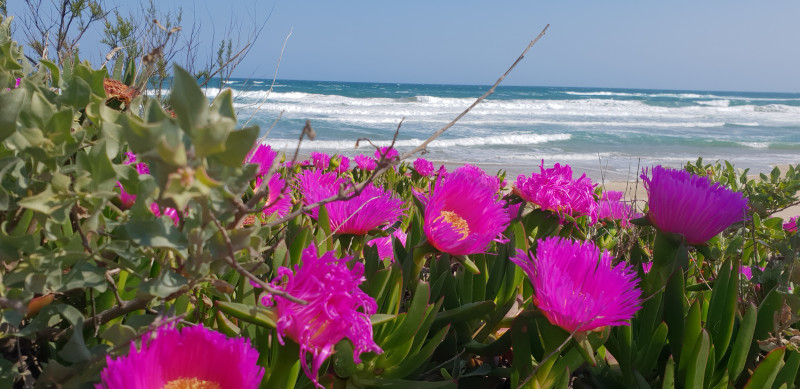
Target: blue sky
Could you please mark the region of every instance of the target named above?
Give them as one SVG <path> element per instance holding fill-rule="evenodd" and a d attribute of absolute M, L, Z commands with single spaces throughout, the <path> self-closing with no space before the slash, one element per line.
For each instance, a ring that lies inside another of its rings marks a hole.
<path fill-rule="evenodd" d="M 234 75 L 244 77 L 272 78 L 285 36 L 292 30 L 277 77 L 288 79 L 385 82 L 492 84 L 548 22 L 551 26 L 546 35 L 504 83 L 510 85 L 566 86 L 800 92 L 800 41 L 800 2 L 785 0 L 762 2 L 732 0 L 687 1 L 536 1 L 372 1 L 234 0 L 214 2 L 185 1 L 161 2 L 158 7 L 183 7 L 185 18 L 198 18 L 206 28 L 203 39 L 216 49 L 210 34 L 212 23 L 218 35 L 231 22 L 246 29 L 272 14 L 252 52 Z"/>

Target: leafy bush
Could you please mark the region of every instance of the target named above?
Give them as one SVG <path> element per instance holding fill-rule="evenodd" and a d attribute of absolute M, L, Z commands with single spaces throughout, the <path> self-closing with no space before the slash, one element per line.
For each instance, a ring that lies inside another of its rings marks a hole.
<path fill-rule="evenodd" d="M 327 387 L 618 387 L 789 387 L 798 384 L 798 330 L 797 265 L 800 236 L 783 230 L 781 220 L 768 215 L 796 201 L 798 167 L 755 181 L 721 165 L 691 165 L 685 170 L 712 178 L 746 194 L 754 213 L 704 244 L 688 245 L 683 235 L 652 229 L 646 217 L 631 224 L 556 208 L 549 210 L 523 200 L 518 192 L 500 190 L 503 179 L 472 168 L 431 177 L 396 159 L 378 158 L 376 174 L 359 168 L 337 170 L 342 158 L 324 168 L 298 164 L 251 164 L 259 128 L 238 128 L 229 90 L 209 103 L 192 76 L 176 67 L 168 113 L 158 102 L 133 96 L 124 102 L 106 92 L 108 73 L 76 60 L 61 67 L 43 60 L 34 70 L 8 35 L 9 20 L 0 29 L 0 275 L 1 337 L 0 381 L 3 387 L 76 387 L 97 381 L 109 358 L 122 358 L 131 345 L 164 327 L 202 325 L 231 337 L 247 338 L 260 355 L 257 363 L 266 369 L 262 387 L 310 387 L 317 382 Z M 542 256 L 536 247 L 547 237 L 567 238 L 612 250 L 616 268 L 641 281 L 641 307 L 628 324 L 563 330 L 537 299 L 540 293 L 519 265 L 520 250 Z M 291 284 L 316 260 L 340 281 L 359 302 L 345 324 L 322 320 L 323 309 L 298 324 L 315 323 L 304 339 L 286 322 L 320 298 L 341 302 L 305 283 Z M 339 234 L 336 224 L 368 210 L 373 197 L 401 198 L 402 218 L 377 223 L 365 234 Z M 476 252 L 449 254 L 441 239 L 467 239 L 484 229 L 495 239 Z M 295 176 L 310 178 L 317 171 L 316 187 L 326 175 L 337 184 L 317 203 Z M 470 220 L 474 209 L 493 209 L 499 203 L 506 220 L 496 215 L 500 233 Z M 487 194 L 480 200 L 425 216 L 439 202 L 468 197 L 478 192 Z M 261 211 L 288 195 L 294 204 L 285 217 Z M 337 205 L 374 187 L 376 192 L 342 214 Z M 358 332 L 322 339 L 335 325 Z M 283 187 L 269 187 L 272 172 L 288 183 Z M 752 280 L 739 273 L 743 263 L 753 270 Z M 121 200 L 121 190 L 136 197 L 129 202 Z"/>

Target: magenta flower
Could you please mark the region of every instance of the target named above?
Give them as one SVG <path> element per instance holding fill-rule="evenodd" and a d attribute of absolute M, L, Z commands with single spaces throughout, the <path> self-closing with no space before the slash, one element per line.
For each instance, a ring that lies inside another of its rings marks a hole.
<path fill-rule="evenodd" d="M 331 158 L 328 154 L 320 152 L 311 152 L 311 158 L 312 162 L 315 167 L 320 170 L 325 170 L 329 167 Z"/>
<path fill-rule="evenodd" d="M 125 152 L 126 158 L 124 162 L 125 165 L 135 164 L 135 168 L 139 174 L 149 174 L 149 167 L 144 163 L 136 163 L 136 154 L 129 152 Z M 117 181 L 117 185 L 120 190 L 120 199 L 123 207 L 128 208 L 132 207 L 134 204 L 136 199 L 136 195 L 128 193 L 123 187 L 121 183 Z"/>
<path fill-rule="evenodd" d="M 247 163 L 258 164 L 259 168 L 258 175 L 264 175 L 268 173 L 272 167 L 277 157 L 277 152 L 273 151 L 269 145 L 260 144 L 250 152 L 246 158 Z"/>
<path fill-rule="evenodd" d="M 740 272 L 749 282 L 752 278 L 752 269 L 749 267 L 744 266 L 740 266 Z"/>
<path fill-rule="evenodd" d="M 371 171 L 376 169 L 377 165 L 376 160 L 363 154 L 359 154 L 354 157 L 357 167 L 365 171 Z"/>
<path fill-rule="evenodd" d="M 424 230 L 429 242 L 440 251 L 456 255 L 466 255 L 485 252 L 490 242 L 497 239 L 510 221 L 503 201 L 498 198 L 497 189 L 491 178 L 478 169 L 483 174 L 477 174 L 473 167 L 464 167 L 457 169 L 445 178 L 440 178 L 430 196 L 418 195 L 425 206 L 424 219 Z"/>
<path fill-rule="evenodd" d="M 135 168 L 140 175 L 150 173 L 148 165 L 144 162 L 136 163 L 137 158 L 135 154 L 130 152 L 125 152 L 126 158 L 124 162 L 125 165 L 135 164 Z M 128 193 L 123 187 L 121 183 L 117 181 L 117 185 L 120 190 L 120 199 L 124 208 L 129 208 L 133 206 L 136 199 L 136 195 Z M 165 206 L 163 214 L 171 218 L 176 226 L 179 222 L 179 217 L 178 213 L 175 209 Z M 160 207 L 155 203 L 150 203 L 150 211 L 157 217 L 163 216 Z"/>
<path fill-rule="evenodd" d="M 370 240 L 365 244 L 372 246 L 377 246 L 378 254 L 381 259 L 388 259 L 394 262 L 394 253 L 392 245 L 392 240 L 390 235 L 386 237 L 381 237 Z M 407 234 L 399 229 L 394 231 L 392 235 L 405 247 L 407 239 Z"/>
<path fill-rule="evenodd" d="M 611 255 L 606 251 L 600 252 L 593 242 L 575 242 L 557 237 L 549 237 L 538 241 L 537 255 L 530 255 L 521 250 L 511 260 L 525 271 L 534 289 L 534 302 L 551 323 L 571 332 L 575 331 L 586 332 L 606 326 L 629 325 L 628 321 L 641 307 L 641 291 L 637 286 L 637 276 L 635 271 L 623 262 L 613 267 Z"/>
<path fill-rule="evenodd" d="M 381 147 L 375 151 L 374 155 L 376 160 L 380 160 L 383 156 L 387 161 L 391 161 L 395 159 L 399 158 L 399 154 L 397 150 L 393 148 L 387 147 Z"/>
<path fill-rule="evenodd" d="M 233 388 L 254 389 L 258 388 L 265 372 L 257 363 L 259 355 L 251 346 L 248 339 L 231 339 L 222 334 L 199 325 L 179 330 L 171 326 L 163 327 L 154 332 L 153 336 L 145 336 L 138 350 L 135 342 L 131 342 L 129 354 L 115 359 L 107 356 L 107 366 L 101 373 L 101 384 L 96 384 L 95 389 L 210 388 Z"/>
<path fill-rule="evenodd" d="M 169 207 L 164 207 L 163 215 L 168 217 L 172 219 L 173 223 L 177 226 L 179 224 L 180 218 L 177 211 L 173 208 Z M 151 212 L 157 217 L 161 217 L 162 213 L 160 207 L 155 203 L 151 203 L 150 208 Z"/>
<path fill-rule="evenodd" d="M 786 232 L 793 233 L 797 232 L 798 228 L 798 221 L 800 218 L 800 216 L 796 216 L 792 218 L 791 217 L 789 221 L 788 222 L 783 224 L 783 228 Z"/>
<path fill-rule="evenodd" d="M 625 202 L 623 198 L 623 192 L 619 191 L 604 191 L 598 203 L 598 212 L 597 210 L 598 219 L 604 219 L 619 220 L 619 225 L 622 227 L 626 227 L 630 225 L 630 220 L 636 216 L 635 210 L 631 203 Z"/>
<path fill-rule="evenodd" d="M 391 192 L 370 184 L 358 195 L 351 199 L 335 201 L 324 205 L 328 213 L 331 230 L 338 234 L 345 234 L 364 235 L 371 230 L 397 221 L 403 213 L 403 200 L 394 198 Z M 303 196 L 304 205 L 311 204 L 338 194 L 340 186 L 345 183 L 344 179 L 338 177 L 335 172 L 323 173 L 317 170 L 307 170 L 297 175 L 297 184 Z M 320 210 L 315 208 L 311 213 L 312 218 L 317 219 Z M 349 183 L 346 187 L 350 187 Z"/>
<path fill-rule="evenodd" d="M 344 173 L 348 171 L 350 167 L 350 161 L 348 157 L 341 155 L 337 157 L 339 158 L 338 164 L 335 169 L 336 172 L 340 174 Z"/>
<path fill-rule="evenodd" d="M 688 243 L 694 245 L 704 243 L 734 223 L 742 221 L 747 209 L 747 200 L 742 193 L 735 192 L 718 183 L 712 183 L 709 178 L 693 175 L 688 172 L 655 166 L 652 172 L 652 178 L 647 177 L 646 170 L 641 176 L 648 194 L 648 211 L 647 216 L 650 222 L 660 230 L 683 235 Z"/>
<path fill-rule="evenodd" d="M 262 304 L 276 307 L 278 316 L 277 331 L 279 343 L 284 344 L 284 336 L 293 339 L 300 347 L 300 362 L 305 373 L 319 388 L 318 376 L 321 365 L 333 352 L 335 344 L 345 338 L 349 339 L 354 346 L 353 361 L 361 364 L 360 355 L 365 352 L 383 353 L 380 347 L 374 342 L 370 318 L 377 310 L 377 305 L 374 299 L 360 289 L 359 285 L 364 282 L 364 265 L 356 260 L 352 265 L 352 270 L 346 265 L 353 257 L 337 258 L 330 251 L 318 257 L 316 247 L 312 244 L 302 252 L 302 266 L 295 266 L 294 272 L 287 267 L 278 268 L 278 278 L 270 282 L 273 287 L 305 301 L 307 305 L 295 303 L 280 296 L 266 295 L 261 300 Z M 306 360 L 306 354 L 312 355 L 311 367 Z"/>
<path fill-rule="evenodd" d="M 554 211 L 560 215 L 567 214 L 576 217 L 582 215 L 588 215 L 592 224 L 597 221 L 597 203 L 594 196 L 594 188 L 597 184 L 592 184 L 591 180 L 584 173 L 580 178 L 573 180 L 571 167 L 567 165 L 562 166 L 556 162 L 553 168 L 545 169 L 542 161 L 539 174 L 533 172 L 529 178 L 522 174 L 517 178 L 515 190 L 522 198 L 529 202 L 539 205 L 541 209 Z"/>
<path fill-rule="evenodd" d="M 446 169 L 445 165 L 440 165 L 440 167 L 437 171 L 436 173 L 438 177 L 446 177 L 448 174 L 447 167 Z"/>
<path fill-rule="evenodd" d="M 642 268 L 644 273 L 647 274 L 652 270 L 653 262 L 646 262 L 641 264 Z"/>
<path fill-rule="evenodd" d="M 434 167 L 433 163 L 422 158 L 417 158 L 413 164 L 415 171 L 422 176 L 430 177 L 434 172 Z"/>
<path fill-rule="evenodd" d="M 462 173 L 460 174 L 468 175 L 470 180 L 476 181 L 481 181 L 481 186 L 491 187 L 495 192 L 499 192 L 501 183 L 499 177 L 486 174 L 482 169 L 476 166 L 468 164 L 466 164 L 458 169 Z"/>
<path fill-rule="evenodd" d="M 264 204 L 266 206 L 262 212 L 265 217 L 274 214 L 280 217 L 285 216 L 292 207 L 291 188 L 286 183 L 278 174 L 274 174 L 267 182 L 268 194 Z M 258 177 L 256 186 L 260 187 L 262 179 Z"/>

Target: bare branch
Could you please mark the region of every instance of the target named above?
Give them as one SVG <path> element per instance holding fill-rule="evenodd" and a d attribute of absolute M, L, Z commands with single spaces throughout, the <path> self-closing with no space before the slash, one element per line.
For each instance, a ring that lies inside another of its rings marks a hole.
<path fill-rule="evenodd" d="M 289 33 L 286 37 L 283 45 L 281 51 L 270 88 L 269 89 L 263 98 L 259 100 L 255 109 L 245 124 L 245 128 L 248 125 L 255 115 L 260 109 L 263 104 L 267 99 L 273 90 L 277 77 L 278 72 L 283 55 L 285 49 L 289 39 L 291 37 L 293 30 L 293 26 Z"/>
<path fill-rule="evenodd" d="M 305 305 L 308 303 L 301 299 L 294 297 L 283 291 L 274 288 L 253 274 L 238 263 L 235 258 L 235 252 L 231 241 L 226 229 L 221 224 L 211 211 L 209 215 L 216 226 L 222 235 L 227 247 L 228 252 L 225 258 L 228 265 L 247 278 L 272 295 L 282 297 L 288 300 L 300 304 Z"/>
<path fill-rule="evenodd" d="M 251 46 L 251 43 L 247 43 L 238 53 L 229 59 L 223 64 L 220 66 L 212 73 L 207 77 L 205 79 L 200 85 L 200 87 L 205 87 L 212 77 L 219 73 L 240 56 L 246 53 Z"/>
<path fill-rule="evenodd" d="M 488 91 L 481 96 L 471 105 L 454 119 L 414 149 L 400 156 L 401 161 L 418 152 L 426 149 L 427 145 L 437 138 L 446 131 L 482 101 L 489 96 L 494 93 L 496 88 L 524 57 L 527 53 L 538 41 L 545 33 L 549 27 L 548 23 L 537 37 L 529 43 L 527 47 L 513 64 L 508 69 L 495 83 Z"/>
<path fill-rule="evenodd" d="M 295 211 L 283 217 L 266 224 L 266 226 L 270 227 L 284 223 L 302 214 L 331 202 L 351 199 L 357 196 L 380 175 L 394 165 L 414 154 L 425 149 L 427 145 L 451 127 L 474 107 L 494 92 L 496 88 L 524 57 L 527 53 L 544 34 L 549 26 L 549 23 L 540 33 L 526 48 L 518 58 L 485 94 L 481 96 L 469 107 L 444 127 L 435 133 L 419 146 L 412 150 L 393 160 L 386 160 L 385 156 L 381 156 L 377 163 L 377 167 L 369 177 L 363 182 L 353 185 L 337 194 L 314 203 L 306 205 Z M 246 213 L 255 212 L 255 210 L 244 212 L 247 208 L 252 210 L 254 205 L 266 195 L 266 183 L 262 183 L 262 186 L 250 200 L 245 208 L 241 208 L 235 220 L 235 226 L 239 223 Z M 305 127 L 294 155 L 293 162 L 296 161 L 302 139 L 306 131 Z M 400 120 L 392 142 L 393 148 L 403 120 Z M 310 128 L 307 120 L 306 126 Z"/>

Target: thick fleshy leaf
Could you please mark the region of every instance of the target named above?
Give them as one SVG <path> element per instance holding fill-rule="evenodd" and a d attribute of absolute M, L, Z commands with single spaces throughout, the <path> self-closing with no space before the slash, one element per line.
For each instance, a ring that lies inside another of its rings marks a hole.
<path fill-rule="evenodd" d="M 704 328 L 695 342 L 694 347 L 690 353 L 684 356 L 684 360 L 688 361 L 686 369 L 686 373 L 684 381 L 686 388 L 703 388 L 706 367 L 709 362 L 709 356 L 711 345 L 711 340 L 707 331 Z"/>
<path fill-rule="evenodd" d="M 783 358 L 786 350 L 785 346 L 771 351 L 758 365 L 755 369 L 752 375 L 745 386 L 745 389 L 754 389 L 767 388 L 771 387 L 781 369 L 784 365 Z"/>
<path fill-rule="evenodd" d="M 711 337 L 716 354 L 716 364 L 724 356 L 730 342 L 732 335 L 737 304 L 738 282 L 739 278 L 738 273 L 739 263 L 737 259 L 732 262 L 728 261 L 724 262 L 718 275 L 711 295 L 705 328 L 707 328 Z M 737 269 L 735 272 L 731 269 Z"/>
<path fill-rule="evenodd" d="M 727 368 L 729 377 L 732 382 L 736 382 L 745 365 L 747 356 L 751 347 L 757 316 L 757 310 L 754 305 L 749 304 L 738 330 L 735 341 L 732 346 L 732 351 L 727 364 Z"/>
<path fill-rule="evenodd" d="M 264 327 L 276 328 L 278 319 L 277 314 L 274 310 L 259 306 L 250 306 L 243 304 L 232 302 L 217 301 L 215 304 L 219 309 L 221 311 L 228 315 L 244 321 Z"/>

